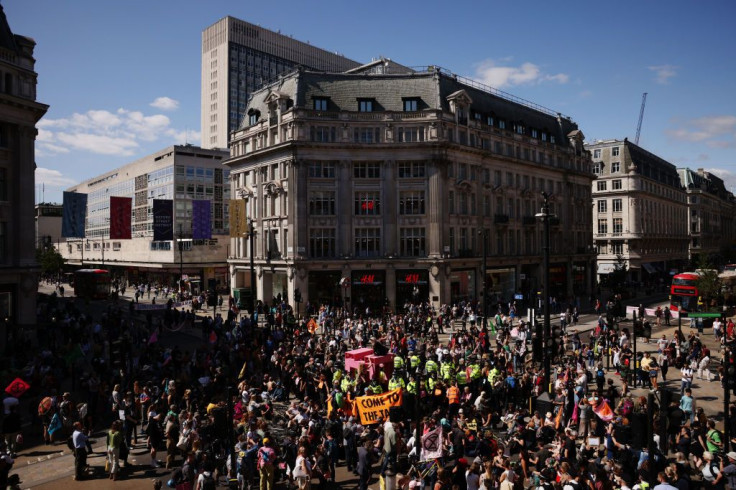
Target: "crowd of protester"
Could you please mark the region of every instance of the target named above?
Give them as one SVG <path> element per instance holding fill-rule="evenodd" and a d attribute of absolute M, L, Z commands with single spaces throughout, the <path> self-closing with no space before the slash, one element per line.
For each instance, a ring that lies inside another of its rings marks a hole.
<path fill-rule="evenodd" d="M 137 313 L 113 302 L 96 318 L 73 299 L 54 299 L 40 312 L 49 326 L 39 334 L 43 347 L 24 360 L 24 377 L 50 401 L 38 415 L 46 444 L 68 444 L 75 454 L 75 479 L 92 478 L 87 459 L 94 443 L 105 441 L 107 476 L 114 481 L 137 469 L 129 461 L 130 450 L 146 448 L 145 465 L 170 470 L 163 478 L 175 489 L 208 490 L 232 477 L 239 488 L 272 489 L 277 482 L 300 488 L 336 486 L 336 467 L 344 465 L 363 490 L 376 478 L 398 478 L 398 486 L 439 490 L 581 489 L 598 490 L 648 488 L 688 490 L 699 486 L 736 489 L 736 453 L 724 451 L 723 436 L 697 402 L 697 386 L 720 379 L 700 332 L 661 338 L 634 358 L 632 334 L 596 304 L 599 321 L 589 337 L 577 334 L 578 307 L 559 307 L 560 341 L 555 347 L 553 370 L 547 374 L 531 348 L 532 328 L 513 303 L 494 305 L 494 317 L 482 318 L 476 303 L 460 303 L 435 310 L 427 304 L 406 304 L 399 312 L 378 314 L 336 307 L 307 305 L 308 316 L 299 320 L 288 303 L 275 299 L 252 316 L 240 314 L 231 298 L 229 308 L 214 317 L 175 308 L 172 300 L 162 312 Z M 356 398 L 401 388 L 404 402 L 398 414 L 364 426 L 350 405 Z M 345 353 L 363 347 L 394 356 L 391 365 L 378 366 L 373 377 L 367 371 L 345 370 Z M 0 489 L 8 476 L 2 462 L 12 460 L 17 433 L 12 423 L 18 404 L 5 403 L 4 445 L 0 446 Z M 416 423 L 421 437 L 441 427 L 442 457 L 430 465 L 417 454 Z M 634 384 L 656 390 L 668 381 L 672 397 L 634 396 Z M 734 339 L 733 322 L 717 327 L 717 339 L 726 344 Z M 177 345 L 178 336 L 198 332 L 189 349 Z M 548 378 L 551 395 L 546 406 L 537 401 Z M 60 388 L 71 376 L 77 382 L 70 393 Z M 648 426 L 654 426 L 654 453 L 646 437 Z M 736 410 L 725 421 L 734 427 Z"/>

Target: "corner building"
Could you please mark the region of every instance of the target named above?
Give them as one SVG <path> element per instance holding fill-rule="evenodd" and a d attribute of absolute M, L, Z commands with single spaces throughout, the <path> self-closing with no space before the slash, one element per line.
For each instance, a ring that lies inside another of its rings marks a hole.
<path fill-rule="evenodd" d="M 635 282 L 647 282 L 668 281 L 672 269 L 682 270 L 687 266 L 689 237 L 688 222 L 688 207 L 686 194 L 675 166 L 629 141 L 613 139 L 598 141 L 585 147 L 592 153 L 594 173 L 598 176 L 593 188 L 593 222 L 595 229 L 595 240 L 598 256 L 598 270 L 599 280 L 604 281 L 622 260 L 628 268 L 628 279 Z"/>
<path fill-rule="evenodd" d="M 583 134 L 569 118 L 431 66 L 423 71 L 382 74 L 359 72 L 328 74 L 299 70 L 255 92 L 247 107 L 242 127 L 231 135 L 230 169 L 233 198 L 245 199 L 247 216 L 253 220 L 255 236 L 232 238 L 229 264 L 233 288 L 250 286 L 249 251 L 253 239 L 257 297 L 269 301 L 279 295 L 291 298 L 298 287 L 304 300 L 315 304 L 347 302 L 352 309 L 379 311 L 386 303 L 393 310 L 411 300 L 429 301 L 436 306 L 481 297 L 485 279 L 490 301 L 512 301 L 515 295 L 533 296 L 541 285 L 542 225 L 534 215 L 540 211 L 543 190 L 551 194 L 551 210 L 556 216 L 551 222 L 551 292 L 559 298 L 588 295 L 593 275 L 590 155 L 583 149 Z M 487 269 L 482 271 L 483 229 L 486 233 Z M 344 277 L 349 287 L 339 286 Z"/>

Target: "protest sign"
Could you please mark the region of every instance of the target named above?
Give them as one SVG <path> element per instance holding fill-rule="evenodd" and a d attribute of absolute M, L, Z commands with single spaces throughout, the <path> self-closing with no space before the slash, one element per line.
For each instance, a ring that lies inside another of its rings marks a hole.
<path fill-rule="evenodd" d="M 358 397 L 355 400 L 355 405 L 362 425 L 372 424 L 378 422 L 379 417 L 383 417 L 385 421 L 389 416 L 390 407 L 401 406 L 402 400 L 402 390 L 400 388 L 383 394 Z"/>

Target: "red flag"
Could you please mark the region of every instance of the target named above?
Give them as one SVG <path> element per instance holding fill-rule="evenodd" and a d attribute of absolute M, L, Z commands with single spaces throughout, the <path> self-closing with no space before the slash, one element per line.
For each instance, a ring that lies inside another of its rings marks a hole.
<path fill-rule="evenodd" d="M 12 396 L 17 398 L 27 391 L 30 387 L 30 385 L 20 378 L 17 378 L 9 384 L 5 389 L 6 392 Z"/>
<path fill-rule="evenodd" d="M 131 239 L 131 220 L 132 198 L 126 197 L 110 197 L 110 239 Z"/>

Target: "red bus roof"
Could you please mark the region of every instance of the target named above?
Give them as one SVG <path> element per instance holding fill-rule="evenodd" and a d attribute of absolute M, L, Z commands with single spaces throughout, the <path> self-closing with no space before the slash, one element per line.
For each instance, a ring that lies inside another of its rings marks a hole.
<path fill-rule="evenodd" d="M 676 274 L 673 278 L 694 279 L 698 279 L 700 275 L 701 274 L 699 274 L 695 272 L 682 272 L 684 273 Z"/>

